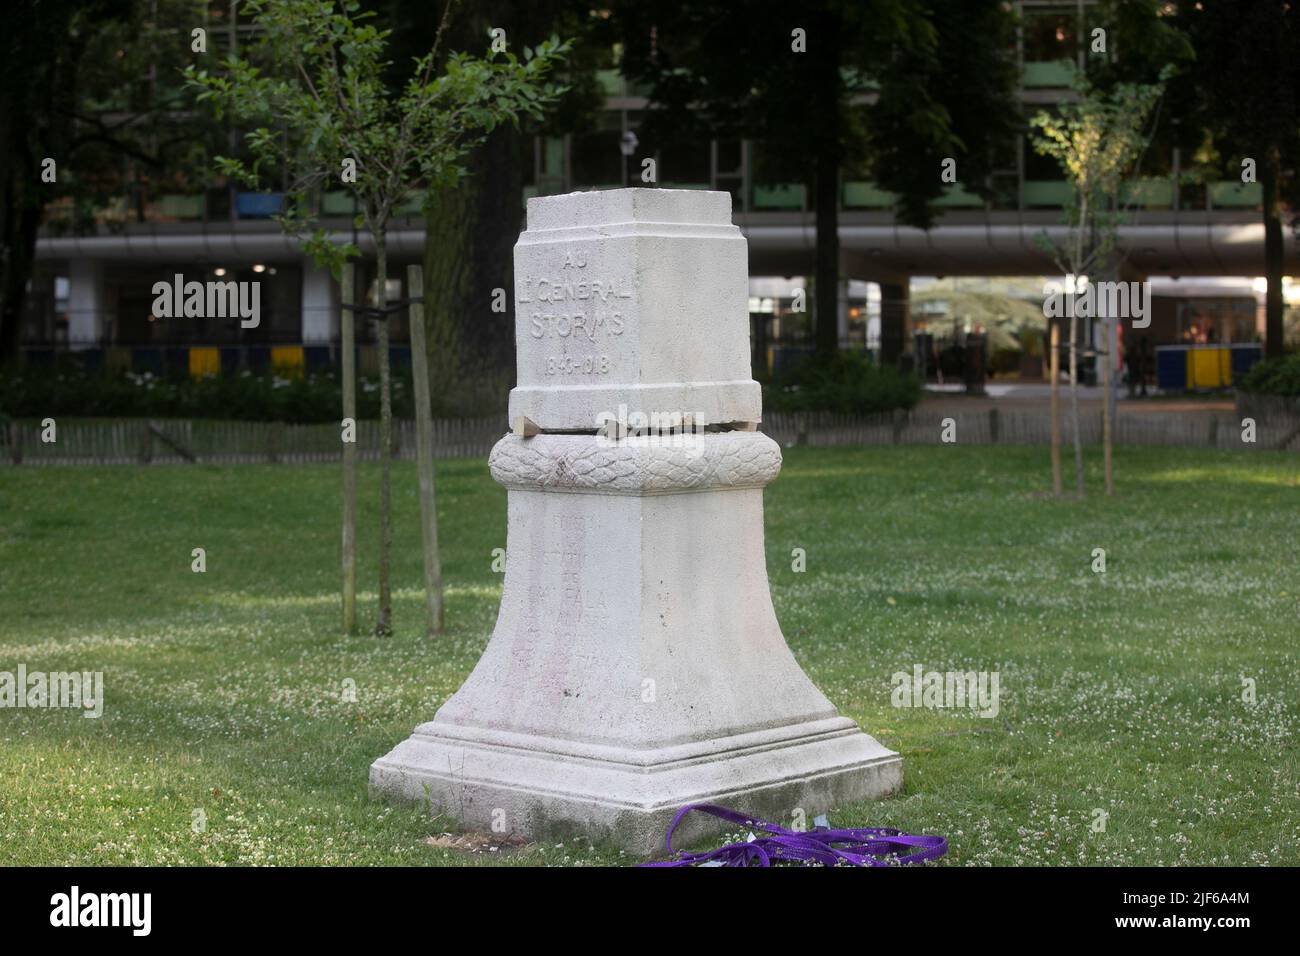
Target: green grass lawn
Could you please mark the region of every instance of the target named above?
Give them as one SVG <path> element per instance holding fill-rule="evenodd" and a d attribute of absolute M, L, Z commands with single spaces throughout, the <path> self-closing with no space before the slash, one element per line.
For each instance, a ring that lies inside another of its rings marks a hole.
<path fill-rule="evenodd" d="M 767 562 L 778 616 L 797 659 L 837 706 L 905 759 L 903 793 L 886 801 L 839 808 L 833 825 L 883 825 L 949 837 L 952 864 L 1300 864 L 1300 464 L 1294 455 L 1120 449 L 1117 499 L 1045 499 L 1046 450 L 975 447 L 789 449 L 783 474 L 767 493 Z M 505 546 L 505 496 L 479 460 L 438 463 L 449 633 L 436 642 L 423 638 L 414 465 L 396 466 L 395 637 L 340 636 L 338 603 L 339 467 L 330 466 L 0 468 L 0 669 L 103 671 L 107 703 L 101 720 L 62 710 L 0 710 L 0 864 L 292 864 L 631 863 L 616 851 L 580 842 L 474 855 L 426 843 L 452 823 L 367 798 L 367 768 L 453 693 L 477 659 L 493 627 L 502 578 L 491 570 L 493 548 Z M 997 670 L 1001 694 L 999 716 L 891 707 L 891 675 L 920 663 L 928 670 Z M 373 621 L 378 466 L 363 470 L 363 615 Z M 191 572 L 192 548 L 206 548 L 207 573 Z M 807 572 L 791 571 L 791 549 L 807 549 Z M 1097 547 L 1106 549 L 1106 574 L 1090 570 Z M 1256 703 L 1243 702 L 1243 677 L 1255 680 Z M 343 701 L 345 680 L 356 681 L 357 702 Z"/>

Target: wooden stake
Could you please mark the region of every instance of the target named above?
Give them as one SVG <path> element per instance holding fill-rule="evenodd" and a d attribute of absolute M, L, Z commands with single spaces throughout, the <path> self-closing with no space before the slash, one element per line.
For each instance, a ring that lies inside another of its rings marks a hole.
<path fill-rule="evenodd" d="M 356 547 L 357 471 L 355 442 L 344 442 L 342 448 L 343 482 L 342 550 L 342 608 L 344 633 L 351 634 L 356 632 Z M 355 265 L 345 264 L 342 271 L 341 354 L 343 418 L 356 421 L 355 314 L 349 306 L 356 305 L 355 284 Z M 357 438 L 357 430 L 354 425 L 353 437 Z"/>
<path fill-rule="evenodd" d="M 1061 440 L 1060 425 L 1059 394 L 1059 325 L 1053 320 L 1050 325 L 1050 350 L 1049 367 L 1050 389 L 1050 432 L 1053 493 L 1059 498 L 1062 494 Z"/>
<path fill-rule="evenodd" d="M 443 593 L 438 539 L 433 452 L 433 431 L 423 303 L 414 300 L 408 307 L 416 422 L 416 448 L 427 611 L 427 629 L 430 636 L 443 631 Z M 408 298 L 415 299 L 422 298 L 422 266 L 412 265 L 407 268 Z"/>
<path fill-rule="evenodd" d="M 1112 438 L 1113 424 L 1111 418 L 1111 381 L 1112 371 L 1111 364 L 1115 357 L 1113 347 L 1111 317 L 1105 317 L 1102 322 L 1105 345 L 1099 358 L 1102 364 L 1102 385 L 1103 391 L 1102 414 L 1102 430 L 1104 473 L 1104 495 L 1113 496 Z"/>

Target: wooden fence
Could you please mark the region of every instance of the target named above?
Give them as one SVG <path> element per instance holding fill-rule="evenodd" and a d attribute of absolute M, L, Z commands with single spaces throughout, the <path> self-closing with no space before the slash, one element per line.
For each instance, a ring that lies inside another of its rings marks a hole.
<path fill-rule="evenodd" d="M 40 424 L 12 422 L 0 431 L 0 464 L 252 463 L 296 463 L 337 461 L 341 456 L 341 426 L 333 423 L 301 425 L 278 423 L 197 420 L 130 420 L 114 421 L 68 421 L 56 424 L 55 442 L 44 442 Z M 775 413 L 767 415 L 760 429 L 783 445 L 846 446 L 943 443 L 946 430 L 957 444 L 1045 445 L 1049 440 L 1049 422 L 1045 411 L 992 409 L 963 411 L 915 411 L 860 417 L 822 413 Z M 1300 413 L 1286 413 L 1256 420 L 1256 442 L 1244 442 L 1241 414 L 1192 412 L 1121 412 L 1115 431 L 1116 445 L 1201 447 L 1223 449 L 1300 449 Z M 434 420 L 434 454 L 436 458 L 484 457 L 508 429 L 503 415 L 468 419 Z M 379 459 L 379 422 L 358 421 L 356 432 L 358 455 L 363 461 Z M 396 457 L 414 458 L 416 425 L 408 419 L 393 422 Z M 1091 409 L 1080 418 L 1082 441 L 1092 445 L 1101 441 L 1101 415 Z M 1062 414 L 1062 442 L 1071 442 L 1069 414 Z"/>
<path fill-rule="evenodd" d="M 997 444 L 1026 445 L 1050 443 L 1050 419 L 1045 410 L 1008 410 L 993 408 L 985 410 L 957 411 L 914 410 L 859 417 L 820 413 L 765 414 L 761 429 L 783 445 L 833 446 L 841 445 L 942 444 L 948 419 L 953 420 L 949 432 L 957 444 Z M 1279 414 L 1255 420 L 1255 443 L 1243 442 L 1242 416 L 1231 412 L 1151 412 L 1120 412 L 1114 431 L 1116 445 L 1196 447 L 1226 449 L 1300 449 L 1300 414 Z M 1094 408 L 1080 412 L 1080 437 L 1085 444 L 1099 444 L 1102 436 L 1101 413 Z M 1067 445 L 1073 440 L 1068 409 L 1062 409 L 1062 442 Z"/>
<path fill-rule="evenodd" d="M 334 423 L 296 425 L 274 422 L 195 420 L 134 420 L 57 423 L 54 443 L 43 442 L 41 425 L 12 423 L 0 431 L 0 462 L 12 464 L 98 464 L 203 462 L 208 463 L 298 463 L 338 461 L 341 457 L 341 425 Z M 484 457 L 507 430 L 504 415 L 479 418 L 434 421 L 434 453 L 437 458 Z M 356 426 L 357 453 L 360 460 L 379 460 L 379 422 L 362 419 Z M 399 458 L 413 458 L 416 445 L 414 420 L 393 421 L 394 453 Z"/>

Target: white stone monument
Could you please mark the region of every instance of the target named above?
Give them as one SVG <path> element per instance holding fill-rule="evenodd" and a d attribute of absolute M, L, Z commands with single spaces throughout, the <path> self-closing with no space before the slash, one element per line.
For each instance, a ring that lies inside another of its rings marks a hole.
<path fill-rule="evenodd" d="M 370 769 L 372 791 L 426 802 L 469 826 L 530 837 L 607 839 L 640 856 L 658 850 L 673 813 L 688 802 L 716 802 L 782 822 L 893 792 L 902 785 L 901 759 L 840 714 L 802 671 L 786 645 L 771 604 L 764 554 L 762 490 L 780 472 L 780 446 L 758 431 L 762 395 L 749 367 L 747 244 L 730 219 L 730 195 L 722 192 L 633 188 L 530 199 L 526 229 L 515 248 L 518 383 L 509 400 L 513 430 L 495 446 L 489 461 L 492 477 L 508 489 L 507 563 L 499 617 L 489 645 L 469 678 L 433 717 Z M 638 422 L 637 412 L 661 421 L 686 419 L 686 433 L 624 435 L 613 422 Z M 682 838 L 702 835 L 712 819 L 694 813 Z"/>

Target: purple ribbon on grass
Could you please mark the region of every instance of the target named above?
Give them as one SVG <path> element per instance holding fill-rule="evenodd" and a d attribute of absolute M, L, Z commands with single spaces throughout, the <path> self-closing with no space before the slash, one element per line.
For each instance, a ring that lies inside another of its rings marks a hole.
<path fill-rule="evenodd" d="M 771 866 L 775 861 L 821 865 L 884 866 L 919 863 L 943 856 L 948 850 L 947 839 L 940 836 L 910 835 L 891 828 L 858 828 L 836 829 L 819 827 L 800 833 L 718 805 L 700 803 L 684 806 L 677 812 L 666 833 L 665 847 L 672 860 L 640 864 L 649 867 L 676 867 L 706 864 L 729 866 Z M 755 837 L 747 842 L 732 843 L 703 853 L 673 852 L 672 835 L 685 816 L 694 811 L 699 811 L 768 835 Z"/>

